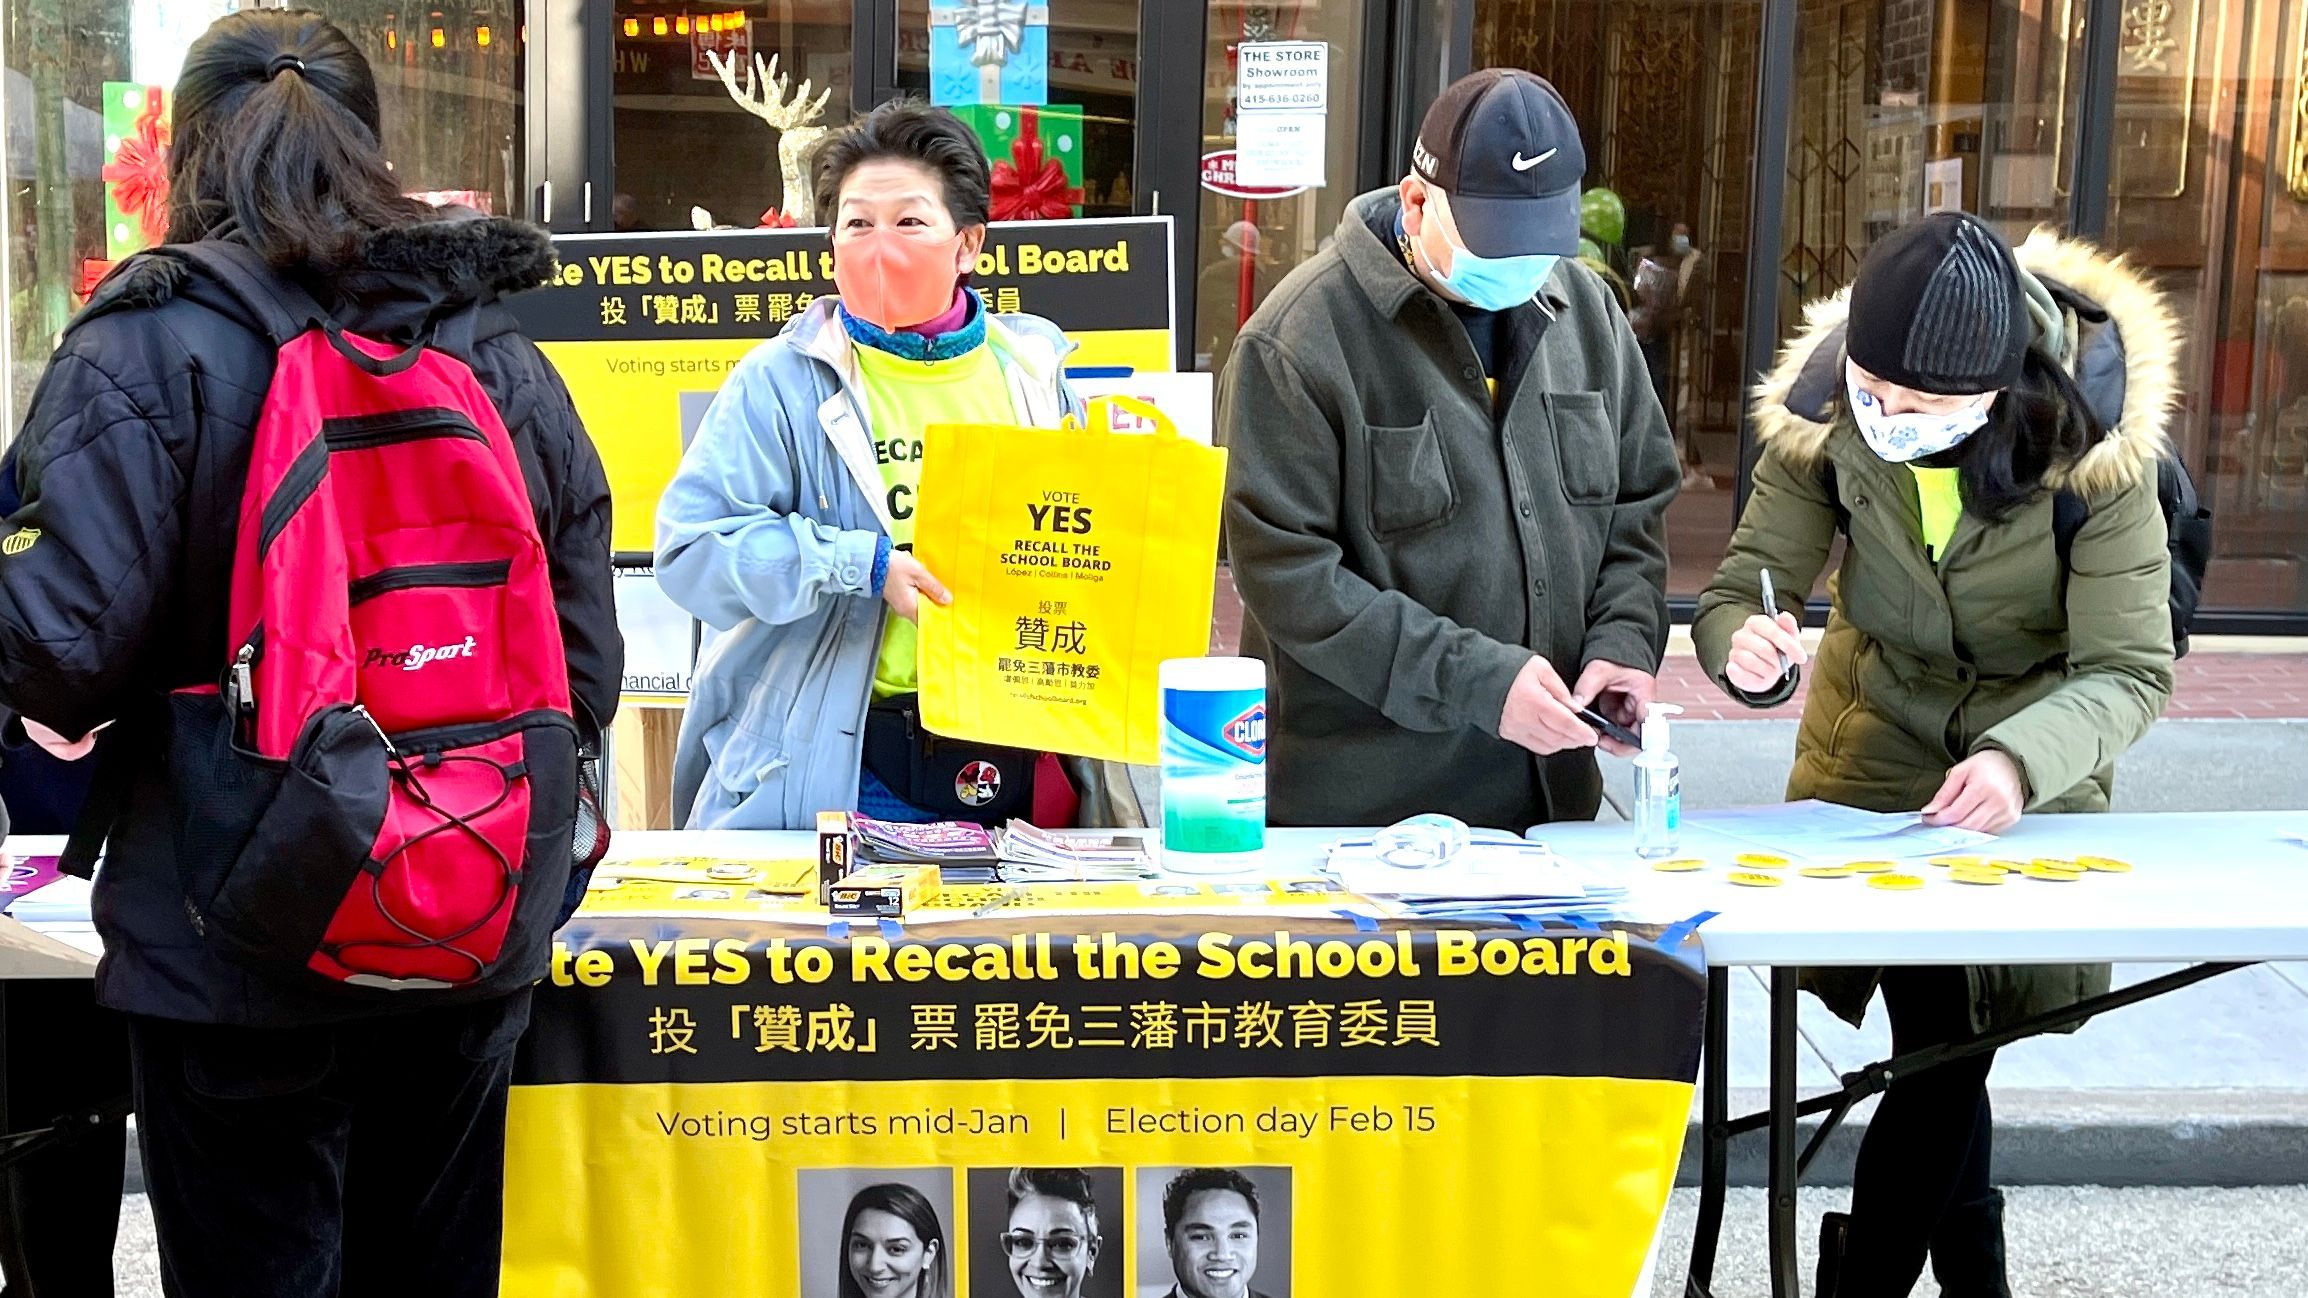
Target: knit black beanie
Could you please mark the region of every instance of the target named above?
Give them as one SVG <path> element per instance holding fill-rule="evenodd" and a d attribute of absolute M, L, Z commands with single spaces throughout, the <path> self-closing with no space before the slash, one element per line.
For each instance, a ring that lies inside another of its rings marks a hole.
<path fill-rule="evenodd" d="M 1969 395 L 2007 387 L 2018 381 L 2034 330 L 2013 251 L 1993 228 L 1967 213 L 1938 213 L 1891 232 L 1873 245 L 1860 267 L 1850 297 L 1846 343 L 1849 359 L 1876 377 L 1907 388 L 1941 395 Z"/>

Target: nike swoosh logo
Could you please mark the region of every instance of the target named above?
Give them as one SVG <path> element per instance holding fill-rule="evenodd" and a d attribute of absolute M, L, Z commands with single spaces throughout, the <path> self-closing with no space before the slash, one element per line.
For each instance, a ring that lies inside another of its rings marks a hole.
<path fill-rule="evenodd" d="M 1559 153 L 1559 148 L 1549 150 L 1536 157 L 1526 159 L 1517 151 L 1512 160 L 1512 167 L 1518 172 L 1525 172 L 1543 163 Z"/>

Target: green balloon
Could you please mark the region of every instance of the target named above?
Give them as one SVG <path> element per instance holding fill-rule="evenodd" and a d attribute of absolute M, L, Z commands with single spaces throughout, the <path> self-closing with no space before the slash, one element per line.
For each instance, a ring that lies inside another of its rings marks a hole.
<path fill-rule="evenodd" d="M 1581 226 L 1585 233 L 1605 244 L 1616 245 L 1623 242 L 1625 230 L 1625 210 L 1623 202 L 1615 192 L 1604 187 L 1586 190 L 1581 196 Z"/>
<path fill-rule="evenodd" d="M 1600 264 L 1606 263 L 1602 248 L 1591 238 L 1582 237 L 1579 242 L 1579 257 L 1584 260 Z"/>

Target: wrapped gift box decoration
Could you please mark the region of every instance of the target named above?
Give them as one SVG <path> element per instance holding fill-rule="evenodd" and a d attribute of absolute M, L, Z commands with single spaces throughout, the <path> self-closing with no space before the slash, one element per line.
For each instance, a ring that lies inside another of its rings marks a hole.
<path fill-rule="evenodd" d="M 930 0 L 930 77 L 933 103 L 940 106 L 985 105 L 1041 105 L 1048 98 L 1048 4 L 1031 0 Z"/>
<path fill-rule="evenodd" d="M 1076 105 L 1027 106 L 967 105 L 952 110 L 978 135 L 993 165 L 992 214 L 995 220 L 1035 220 L 1062 219 L 1081 215 L 1083 196 L 1083 109 Z"/>

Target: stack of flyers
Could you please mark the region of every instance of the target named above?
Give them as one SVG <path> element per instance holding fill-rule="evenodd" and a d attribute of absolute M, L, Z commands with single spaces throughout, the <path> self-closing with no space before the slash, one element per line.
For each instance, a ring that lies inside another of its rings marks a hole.
<path fill-rule="evenodd" d="M 857 855 L 861 864 L 934 864 L 940 867 L 942 883 L 955 884 L 995 883 L 996 852 L 993 834 L 982 826 L 961 822 L 905 824 L 854 816 L 850 819 L 856 838 Z"/>
<path fill-rule="evenodd" d="M 1085 830 L 1050 830 L 1013 820 L 995 836 L 1002 881 L 1015 883 L 1058 880 L 1126 882 L 1153 879 L 1160 876 L 1143 834 Z"/>

